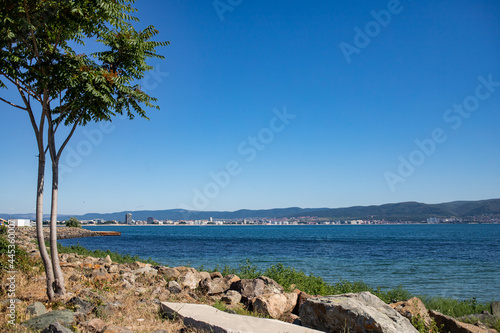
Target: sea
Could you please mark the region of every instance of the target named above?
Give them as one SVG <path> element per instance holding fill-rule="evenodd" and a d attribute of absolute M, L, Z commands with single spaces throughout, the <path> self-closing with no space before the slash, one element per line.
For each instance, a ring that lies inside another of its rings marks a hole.
<path fill-rule="evenodd" d="M 441 296 L 464 300 L 474 298 L 481 303 L 500 299 L 500 224 L 455 224 L 447 225 L 438 224 L 434 225 L 325 225 L 249 226 L 93 226 L 84 227 L 91 230 L 120 231 L 122 236 L 95 237 L 61 240 L 62 246 L 79 244 L 90 249 L 108 250 L 149 258 L 169 267 L 184 266 L 211 268 L 229 266 L 236 268 L 247 260 L 261 269 L 280 263 L 323 278 L 332 283 L 344 279 L 350 281 L 362 281 L 375 288 L 389 289 L 401 286 L 416 295 Z"/>

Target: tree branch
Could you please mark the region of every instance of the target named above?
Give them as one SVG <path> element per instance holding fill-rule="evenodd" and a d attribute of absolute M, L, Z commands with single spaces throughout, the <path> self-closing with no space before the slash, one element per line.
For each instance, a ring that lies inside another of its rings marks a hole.
<path fill-rule="evenodd" d="M 8 104 L 12 106 L 20 109 L 23 110 L 27 111 L 27 108 L 24 107 L 24 108 L 13 103 L 0 97 L 0 100 L 3 101 Z"/>
<path fill-rule="evenodd" d="M 67 137 L 59 149 L 58 153 L 57 154 L 57 159 L 59 159 L 61 155 L 63 150 L 73 135 L 83 115 L 80 115 L 73 125 L 73 126 L 70 133 L 69 133 Z"/>
<path fill-rule="evenodd" d="M 39 59 L 39 56 L 38 49 L 32 24 L 31 21 L 28 11 L 27 5 L 27 1 L 25 0 L 24 3 L 24 4 L 26 15 L 27 20 L 30 26 L 32 40 L 33 42 L 35 56 Z"/>

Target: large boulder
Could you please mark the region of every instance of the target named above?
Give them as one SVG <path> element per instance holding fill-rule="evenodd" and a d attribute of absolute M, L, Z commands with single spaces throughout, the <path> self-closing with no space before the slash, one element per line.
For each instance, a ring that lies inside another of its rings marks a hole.
<path fill-rule="evenodd" d="M 242 297 L 240 293 L 236 291 L 232 290 L 228 290 L 225 295 L 221 298 L 221 301 L 225 303 L 230 305 L 234 305 L 240 302 Z"/>
<path fill-rule="evenodd" d="M 396 311 L 377 297 L 368 292 L 362 292 L 362 293 L 331 296 L 316 298 L 309 298 L 300 308 L 300 316 L 303 327 L 304 326 L 330 332 L 341 332 L 347 329 L 352 333 L 418 333 L 409 320 L 401 315 Z"/>
<path fill-rule="evenodd" d="M 69 327 L 75 323 L 75 316 L 73 312 L 69 310 L 55 310 L 31 319 L 20 324 L 31 329 L 36 330 L 42 330 L 48 327 L 52 324 L 59 323 L 66 327 Z"/>
<path fill-rule="evenodd" d="M 48 327 L 41 331 L 41 333 L 71 333 L 73 332 L 69 329 L 63 326 L 59 323 L 55 323 L 48 326 Z"/>
<path fill-rule="evenodd" d="M 476 325 L 464 323 L 459 321 L 454 318 L 445 315 L 433 310 L 429 310 L 429 314 L 434 320 L 439 327 L 443 326 L 443 332 L 464 333 L 496 333 L 497 331 L 489 328 L 476 326 Z"/>
<path fill-rule="evenodd" d="M 43 314 L 47 313 L 47 311 L 45 307 L 42 303 L 38 302 L 35 302 L 27 307 L 26 312 L 29 317 L 34 317 L 39 316 Z"/>
<path fill-rule="evenodd" d="M 292 312 L 294 314 L 299 316 L 300 306 L 305 303 L 307 299 L 315 297 L 319 297 L 317 296 L 313 296 L 299 290 L 295 290 L 297 291 L 293 291 L 298 294 L 296 305 Z"/>
<path fill-rule="evenodd" d="M 177 281 L 180 285 L 182 288 L 187 287 L 191 289 L 191 290 L 195 290 L 198 286 L 200 281 L 201 281 L 201 277 L 199 275 L 196 271 L 194 272 L 187 270 L 189 271 L 181 272 L 179 277 L 178 277 Z"/>
<path fill-rule="evenodd" d="M 414 318 L 419 318 L 424 321 L 426 327 L 430 327 L 431 323 L 431 319 L 427 310 L 423 302 L 417 297 L 414 297 L 406 301 L 402 301 L 396 303 L 388 304 L 402 315 L 407 318 L 411 321 Z"/>
<path fill-rule="evenodd" d="M 286 293 L 282 294 L 267 294 L 261 295 L 255 298 L 252 303 L 253 310 L 264 315 L 269 316 L 275 319 L 281 318 L 284 314 L 293 312 L 292 311 L 295 307 L 297 302 L 298 294 L 296 293 Z"/>
<path fill-rule="evenodd" d="M 283 293 L 284 289 L 275 281 L 267 277 L 262 276 L 255 279 L 242 279 L 232 283 L 229 289 L 237 291 L 242 295 L 242 300 L 245 302 L 250 303 L 257 297 L 261 295 L 268 294 L 278 294 Z"/>
<path fill-rule="evenodd" d="M 209 295 L 214 295 L 221 294 L 227 291 L 230 287 L 233 282 L 240 280 L 236 275 L 229 275 L 225 277 L 205 278 L 200 283 L 200 289 Z"/>

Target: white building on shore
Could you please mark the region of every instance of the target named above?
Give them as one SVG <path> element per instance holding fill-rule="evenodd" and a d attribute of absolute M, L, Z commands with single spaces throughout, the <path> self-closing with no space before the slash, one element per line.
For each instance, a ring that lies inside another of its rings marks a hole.
<path fill-rule="evenodd" d="M 29 227 L 33 225 L 31 221 L 32 220 L 26 219 L 11 219 L 10 221 L 9 219 L 9 224 L 11 224 L 17 227 L 25 227 L 25 226 Z"/>

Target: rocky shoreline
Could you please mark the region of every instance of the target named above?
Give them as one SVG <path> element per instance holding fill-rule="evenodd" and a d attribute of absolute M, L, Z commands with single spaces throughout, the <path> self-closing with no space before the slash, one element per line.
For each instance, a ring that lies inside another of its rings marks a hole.
<path fill-rule="evenodd" d="M 192 322 L 165 321 L 164 317 L 171 317 L 172 313 L 165 304 L 180 303 L 217 305 L 229 312 L 249 311 L 262 316 L 294 324 L 304 332 L 317 330 L 325 332 L 342 331 L 347 328 L 352 332 L 418 332 L 411 322 L 417 319 L 429 330 L 433 321 L 447 332 L 492 333 L 497 331 L 480 324 L 475 325 L 463 323 L 434 311 L 428 311 L 418 298 L 388 305 L 375 296 L 367 292 L 322 297 L 307 294 L 297 289 L 288 292 L 274 280 L 264 276 L 253 279 L 241 279 L 235 275 L 224 276 L 219 272 L 204 272 L 188 267 L 176 267 L 156 266 L 139 262 L 120 264 L 114 262 L 109 258 L 94 258 L 71 253 L 60 254 L 61 266 L 65 276 L 68 294 L 58 302 L 58 306 L 47 312 L 48 303 L 44 294 L 43 276 L 38 277 L 38 293 L 20 293 L 18 301 L 24 305 L 25 318 L 21 325 L 32 330 L 40 330 L 44 333 L 57 332 L 69 333 L 68 327 L 77 328 L 79 332 L 118 333 L 143 332 L 204 332 L 203 327 L 211 327 L 209 322 L 198 320 L 198 326 Z M 35 238 L 35 228 L 18 228 L 16 240 L 33 258 L 39 257 L 36 245 L 32 242 Z M 98 236 L 95 232 L 76 228 L 58 228 L 59 239 Z M 184 318 L 180 312 L 177 318 Z"/>

